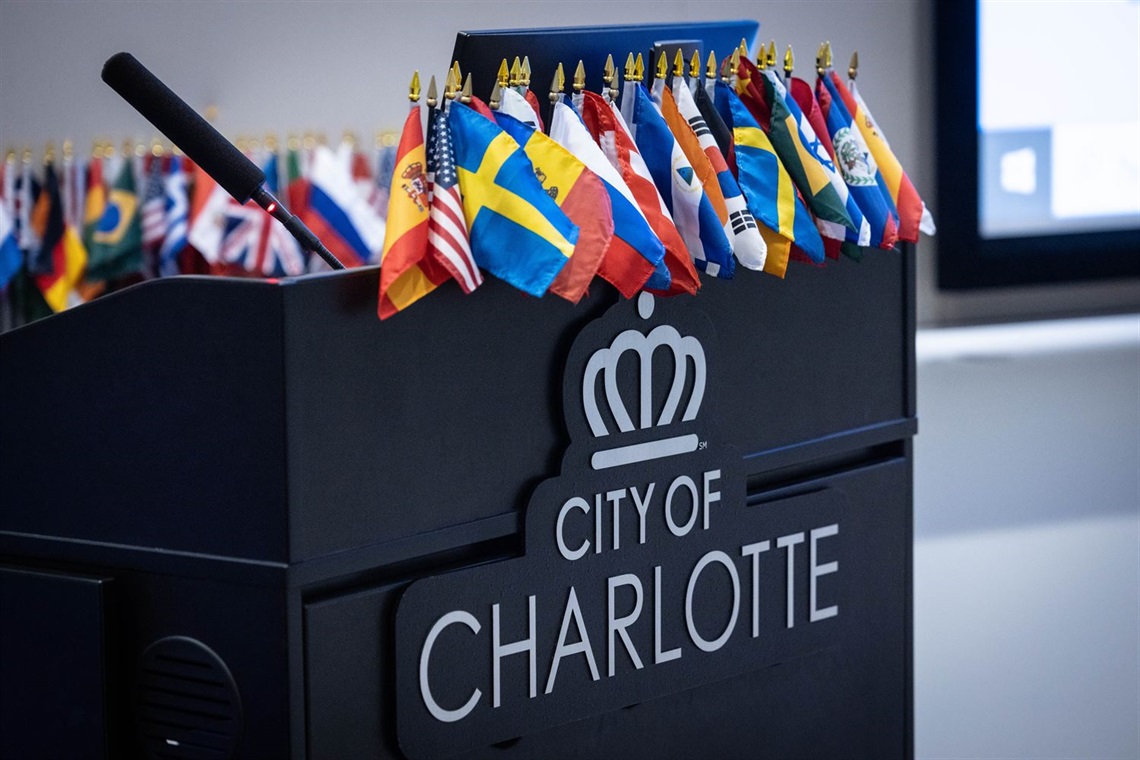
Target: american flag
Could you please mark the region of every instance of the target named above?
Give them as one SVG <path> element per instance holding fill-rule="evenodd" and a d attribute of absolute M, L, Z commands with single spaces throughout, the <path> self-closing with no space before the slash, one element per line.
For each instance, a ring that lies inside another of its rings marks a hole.
<path fill-rule="evenodd" d="M 428 231 L 428 255 L 448 270 L 460 284 L 465 293 L 470 293 L 483 282 L 483 277 L 474 261 L 469 241 L 454 159 L 454 152 L 447 119 L 442 109 L 433 109 L 427 146 L 427 172 L 432 191 Z"/>
<path fill-rule="evenodd" d="M 163 158 L 159 156 L 150 156 L 147 161 L 147 173 L 141 209 L 142 240 L 144 247 L 158 248 L 166 233 L 165 186 L 163 175 Z"/>
<path fill-rule="evenodd" d="M 299 275 L 305 271 L 305 261 L 299 245 L 280 223 L 251 201 L 243 206 L 230 198 L 224 209 L 222 239 L 218 253 L 219 260 L 241 266 L 247 270 L 266 276 Z"/>

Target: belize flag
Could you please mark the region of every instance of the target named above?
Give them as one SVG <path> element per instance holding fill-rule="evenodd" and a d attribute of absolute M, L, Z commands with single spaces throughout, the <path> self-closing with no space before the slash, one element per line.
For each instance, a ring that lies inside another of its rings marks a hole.
<path fill-rule="evenodd" d="M 887 250 L 893 248 L 898 239 L 898 229 L 895 214 L 885 182 L 866 143 L 829 76 L 832 72 L 828 72 L 817 79 L 816 98 L 826 123 L 833 145 L 837 166 L 853 196 L 857 201 L 871 227 L 871 245 Z"/>

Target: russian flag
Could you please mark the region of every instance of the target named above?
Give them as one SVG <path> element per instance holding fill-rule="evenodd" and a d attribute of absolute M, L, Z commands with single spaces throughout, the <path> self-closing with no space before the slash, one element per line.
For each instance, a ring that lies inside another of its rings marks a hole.
<path fill-rule="evenodd" d="M 385 233 L 385 223 L 369 203 L 359 192 L 353 179 L 350 166 L 339 158 L 326 146 L 318 146 L 314 152 L 310 177 L 310 193 L 305 222 L 331 252 L 347 266 L 358 266 L 372 263 L 377 260 L 383 248 Z"/>

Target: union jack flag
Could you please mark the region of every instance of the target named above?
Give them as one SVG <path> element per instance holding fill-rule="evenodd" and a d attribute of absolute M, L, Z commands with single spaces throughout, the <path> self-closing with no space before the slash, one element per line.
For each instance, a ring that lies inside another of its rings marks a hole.
<path fill-rule="evenodd" d="M 222 228 L 222 238 L 218 254 L 220 261 L 239 265 L 249 271 L 267 276 L 300 275 L 306 271 L 304 255 L 298 243 L 281 223 L 251 201 L 242 206 L 230 197 L 223 211 Z M 272 155 L 264 168 L 270 192 L 276 192 L 277 178 L 277 155 Z"/>

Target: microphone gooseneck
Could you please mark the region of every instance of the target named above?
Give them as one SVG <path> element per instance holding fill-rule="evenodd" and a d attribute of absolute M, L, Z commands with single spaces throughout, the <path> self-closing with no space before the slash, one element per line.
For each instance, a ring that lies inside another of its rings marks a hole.
<path fill-rule="evenodd" d="M 120 52 L 110 57 L 103 66 L 102 79 L 156 128 L 210 176 L 237 201 L 243 204 L 251 199 L 281 222 L 306 250 L 316 253 L 334 269 L 345 269 L 343 265 L 295 215 L 291 213 L 263 186 L 265 175 L 258 167 L 159 79 L 128 52 Z"/>

